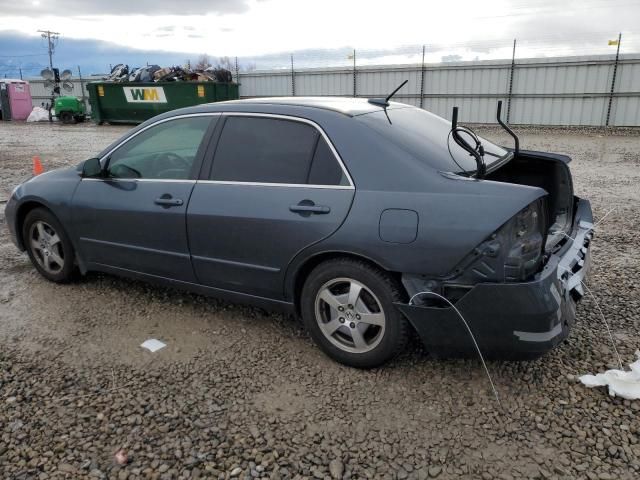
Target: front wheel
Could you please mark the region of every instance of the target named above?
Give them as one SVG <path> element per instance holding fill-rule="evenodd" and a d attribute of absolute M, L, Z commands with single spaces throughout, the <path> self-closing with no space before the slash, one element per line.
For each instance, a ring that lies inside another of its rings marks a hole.
<path fill-rule="evenodd" d="M 312 271 L 304 285 L 301 296 L 301 311 L 303 320 L 313 339 L 324 352 L 338 362 L 358 368 L 373 368 L 386 362 L 402 351 L 406 344 L 408 336 L 408 325 L 406 320 L 392 303 L 402 300 L 404 295 L 400 286 L 390 275 L 361 261 L 349 259 L 337 259 L 322 263 Z"/>
<path fill-rule="evenodd" d="M 40 274 L 50 281 L 61 283 L 71 281 L 75 272 L 75 257 L 72 245 L 62 226 L 54 215 L 46 209 L 36 208 L 28 213 L 23 224 L 23 237 L 25 246 L 31 261 Z"/>

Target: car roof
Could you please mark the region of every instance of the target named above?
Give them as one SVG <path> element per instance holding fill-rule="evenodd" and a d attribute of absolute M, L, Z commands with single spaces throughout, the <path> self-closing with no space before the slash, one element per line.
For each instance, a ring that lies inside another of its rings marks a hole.
<path fill-rule="evenodd" d="M 344 114 L 350 116 L 355 116 L 380 111 L 383 107 L 369 103 L 368 99 L 364 98 L 346 97 L 328 97 L 266 97 L 228 101 L 212 103 L 207 105 L 218 107 L 214 110 L 222 110 L 227 106 L 231 105 L 244 107 L 272 105 L 276 106 L 308 107 L 328 110 Z M 409 107 L 409 105 L 396 102 L 389 102 L 388 109 Z"/>

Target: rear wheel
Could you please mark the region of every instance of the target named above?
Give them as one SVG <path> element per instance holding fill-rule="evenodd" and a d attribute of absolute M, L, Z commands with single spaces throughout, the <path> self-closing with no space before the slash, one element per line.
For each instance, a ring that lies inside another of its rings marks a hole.
<path fill-rule="evenodd" d="M 312 271 L 304 285 L 301 297 L 301 312 L 306 327 L 319 347 L 333 359 L 344 364 L 360 368 L 372 368 L 387 362 L 405 347 L 408 336 L 408 326 L 406 320 L 392 303 L 403 299 L 402 290 L 396 281 L 385 272 L 371 266 L 365 262 L 349 259 L 336 259 L 321 264 Z"/>
<path fill-rule="evenodd" d="M 50 281 L 61 283 L 67 282 L 72 279 L 75 269 L 73 247 L 64 229 L 52 213 L 42 208 L 36 208 L 28 213 L 23 224 L 23 237 L 25 246 L 31 261 L 40 274 Z"/>

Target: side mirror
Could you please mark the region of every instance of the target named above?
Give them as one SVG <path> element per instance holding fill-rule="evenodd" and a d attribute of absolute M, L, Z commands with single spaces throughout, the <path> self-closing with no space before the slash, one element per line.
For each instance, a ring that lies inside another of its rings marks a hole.
<path fill-rule="evenodd" d="M 82 168 L 82 176 L 90 178 L 93 177 L 98 177 L 102 175 L 103 171 L 102 166 L 98 158 L 90 158 L 83 163 Z"/>

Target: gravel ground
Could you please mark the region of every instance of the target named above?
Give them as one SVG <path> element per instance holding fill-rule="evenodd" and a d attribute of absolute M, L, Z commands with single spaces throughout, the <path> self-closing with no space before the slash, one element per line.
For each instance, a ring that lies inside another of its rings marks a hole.
<path fill-rule="evenodd" d="M 254 478 L 517 478 L 571 478 L 628 479 L 640 477 L 640 403 L 609 397 L 604 389 L 587 389 L 575 381 L 578 375 L 615 366 L 615 359 L 594 299 L 587 296 L 578 307 L 578 322 L 568 342 L 536 362 L 488 362 L 504 408 L 498 408 L 478 360 L 433 360 L 416 345 L 389 366 L 362 372 L 335 364 L 320 353 L 293 318 L 95 273 L 72 285 L 59 286 L 40 279 L 26 257 L 12 246 L 0 215 L 0 478 Z M 613 209 L 598 227 L 593 249 L 593 268 L 590 285 L 613 331 L 623 361 L 631 362 L 639 342 L 640 221 L 640 131 L 519 128 L 523 147 L 571 154 L 577 194 L 591 198 L 597 220 Z M 45 168 L 73 164 L 92 155 L 126 131 L 126 127 L 82 125 L 68 126 L 0 123 L 0 200 L 6 199 L 13 185 L 29 175 L 32 155 L 40 153 Z M 154 336 L 169 345 L 153 355 L 138 344 Z M 114 462 L 114 452 L 125 449 L 129 461 L 124 467 Z M 482 131 L 507 143 L 507 137 L 486 126 Z"/>

